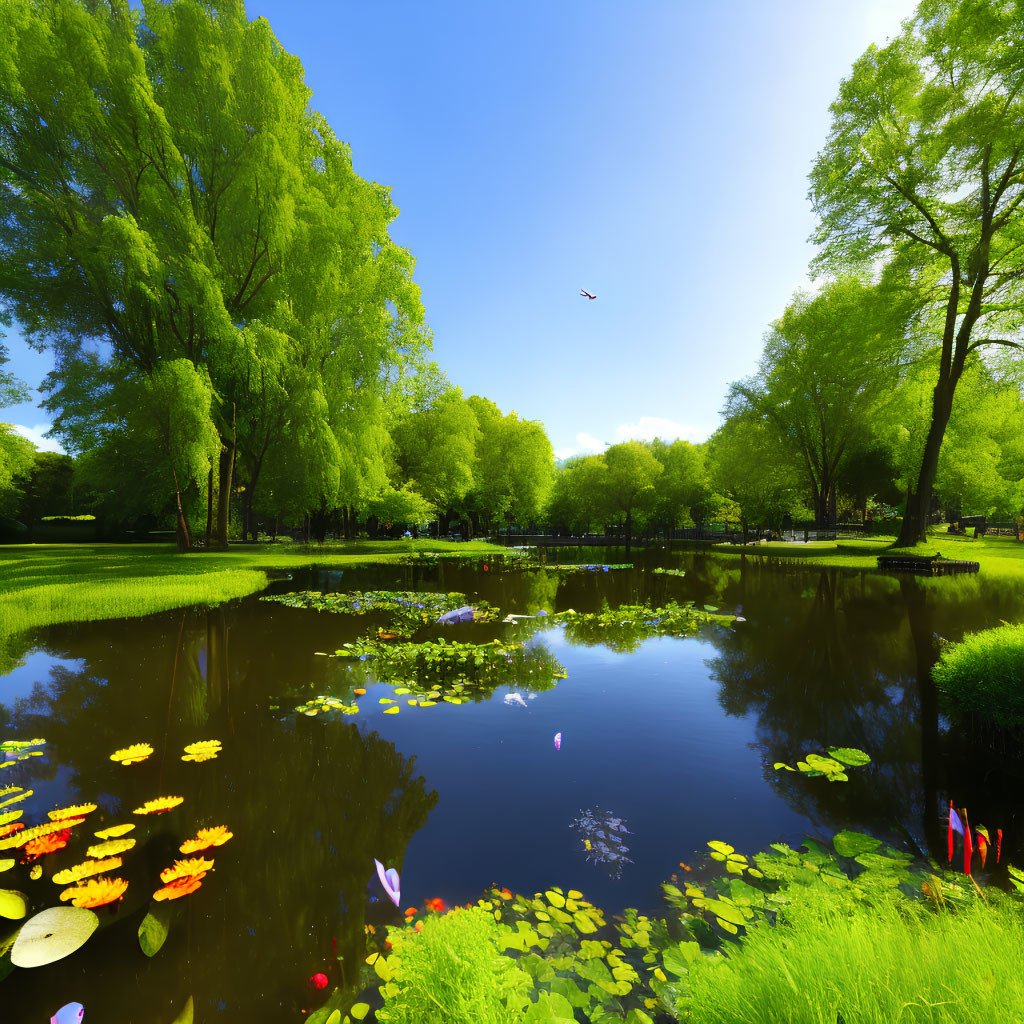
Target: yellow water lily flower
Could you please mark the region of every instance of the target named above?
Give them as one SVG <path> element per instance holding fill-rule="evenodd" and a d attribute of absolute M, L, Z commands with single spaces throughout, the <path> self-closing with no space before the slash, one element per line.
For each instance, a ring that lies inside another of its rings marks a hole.
<path fill-rule="evenodd" d="M 183 878 L 195 876 L 201 877 L 213 867 L 215 861 L 197 857 L 178 861 L 170 868 L 164 869 L 160 874 L 161 881 L 167 884 Z"/>
<path fill-rule="evenodd" d="M 62 885 L 68 885 L 89 877 L 122 867 L 123 862 L 120 857 L 113 856 L 104 859 L 94 860 L 88 860 L 73 867 L 60 871 L 53 876 L 53 882 Z"/>
<path fill-rule="evenodd" d="M 161 797 L 146 802 L 143 806 L 134 810 L 133 814 L 143 815 L 163 813 L 183 803 L 184 797 Z"/>
<path fill-rule="evenodd" d="M 222 749 L 222 745 L 220 741 L 213 740 L 196 742 L 188 745 L 184 748 L 185 752 L 180 759 L 184 761 L 203 762 L 215 758 Z"/>
<path fill-rule="evenodd" d="M 87 851 L 87 856 L 91 858 L 100 858 L 114 856 L 118 855 L 131 849 L 135 846 L 136 840 L 130 838 L 126 839 L 116 839 L 92 846 Z"/>
<path fill-rule="evenodd" d="M 234 836 L 225 826 L 215 826 L 210 828 L 198 830 L 196 837 L 183 842 L 179 848 L 182 853 L 187 854 L 196 853 L 211 847 L 221 846 Z"/>
<path fill-rule="evenodd" d="M 48 816 L 52 821 L 56 821 L 71 818 L 81 818 L 97 809 L 97 804 L 85 804 L 56 809 L 48 812 Z"/>
<path fill-rule="evenodd" d="M 175 899 L 194 892 L 202 885 L 201 876 L 197 875 L 184 877 L 160 889 L 153 894 L 154 900 L 161 901 Z"/>
<path fill-rule="evenodd" d="M 11 811 L 0 813 L 0 825 L 5 825 L 20 818 L 23 813 L 23 809 L 16 809 Z"/>
<path fill-rule="evenodd" d="M 30 872 L 30 880 L 38 880 L 42 875 L 42 865 L 35 865 Z"/>
<path fill-rule="evenodd" d="M 135 743 L 126 748 L 119 749 L 110 755 L 110 759 L 118 762 L 123 765 L 138 763 L 145 760 L 154 753 L 154 748 L 150 745 L 146 743 Z"/>
<path fill-rule="evenodd" d="M 136 823 L 125 823 L 127 824 L 116 825 L 94 833 L 95 836 L 103 840 L 118 838 L 135 829 Z"/>
<path fill-rule="evenodd" d="M 105 905 L 121 898 L 128 887 L 128 882 L 120 878 L 101 878 L 91 880 L 83 885 L 69 888 L 60 894 L 61 901 L 71 900 L 73 906 L 83 908 L 92 908 Z"/>

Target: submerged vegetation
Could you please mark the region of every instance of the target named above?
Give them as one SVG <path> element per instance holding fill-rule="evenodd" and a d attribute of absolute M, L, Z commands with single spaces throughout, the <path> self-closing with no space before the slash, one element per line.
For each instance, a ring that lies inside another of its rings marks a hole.
<path fill-rule="evenodd" d="M 261 600 L 279 603 L 289 607 L 356 615 L 383 613 L 390 622 L 407 627 L 416 627 L 437 621 L 443 614 L 467 607 L 472 611 L 472 621 L 487 621 L 496 617 L 498 611 L 485 601 L 478 601 L 469 606 L 466 594 L 455 592 L 444 593 L 403 591 L 375 591 L 348 593 L 321 593 L 317 591 L 299 591 L 281 595 L 265 596 Z"/>

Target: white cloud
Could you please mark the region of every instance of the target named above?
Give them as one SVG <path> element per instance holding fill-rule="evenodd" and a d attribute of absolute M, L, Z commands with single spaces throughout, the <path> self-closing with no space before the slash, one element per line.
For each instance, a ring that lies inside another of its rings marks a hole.
<path fill-rule="evenodd" d="M 636 423 L 619 425 L 615 429 L 617 441 L 636 440 L 650 441 L 659 438 L 666 441 L 681 439 L 696 443 L 706 440 L 706 432 L 702 432 L 698 428 L 659 417 L 643 416 Z"/>
<path fill-rule="evenodd" d="M 39 450 L 60 453 L 64 454 L 64 450 L 55 439 L 47 438 L 43 436 L 51 427 L 51 423 L 44 423 L 29 427 L 18 424 L 13 424 L 14 430 L 32 442 Z"/>
<path fill-rule="evenodd" d="M 581 432 L 576 434 L 576 442 L 574 446 L 555 449 L 554 454 L 557 459 L 565 459 L 577 455 L 602 453 L 607 445 L 592 435 L 585 432 Z"/>

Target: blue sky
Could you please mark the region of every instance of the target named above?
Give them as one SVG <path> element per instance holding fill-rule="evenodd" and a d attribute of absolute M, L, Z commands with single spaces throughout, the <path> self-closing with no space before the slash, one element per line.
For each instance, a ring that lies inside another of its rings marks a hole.
<path fill-rule="evenodd" d="M 356 172 L 389 187 L 400 212 L 390 234 L 418 259 L 415 274 L 434 336 L 434 357 L 455 385 L 544 424 L 559 456 L 632 437 L 672 436 L 701 441 L 716 428 L 728 383 L 754 371 L 764 331 L 806 279 L 813 225 L 806 175 L 829 130 L 828 107 L 852 62 L 872 42 L 882 43 L 915 8 L 909 0 L 744 0 L 726 5 L 663 0 L 458 0 L 332 0 L 249 0 L 249 17 L 266 17 L 283 46 L 303 61 L 315 106 L 351 146 Z M 51 365 L 48 356 L 30 353 L 15 329 L 7 334 L 12 369 L 35 388 Z M 37 440 L 47 415 L 30 402 L 0 412 Z M 593 302 L 578 295 L 581 287 L 598 295 Z"/>

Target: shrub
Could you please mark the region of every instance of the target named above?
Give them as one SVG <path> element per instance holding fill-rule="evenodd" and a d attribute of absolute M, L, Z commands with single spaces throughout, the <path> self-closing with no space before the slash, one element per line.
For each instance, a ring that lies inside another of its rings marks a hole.
<path fill-rule="evenodd" d="M 477 906 L 425 918 L 421 932 L 405 929 L 389 929 L 393 951 L 386 961 L 391 976 L 382 989 L 386 1004 L 377 1012 L 377 1020 L 390 1024 L 506 1024 L 520 1021 L 534 985 L 530 977 L 514 960 L 502 954 L 510 929 L 496 922 L 490 914 Z"/>
<path fill-rule="evenodd" d="M 1002 727 L 1018 727 L 1024 725 L 1024 624 L 1008 625 L 966 635 L 962 642 L 946 646 L 933 670 L 933 678 L 954 709 L 962 713 L 972 713 Z"/>

